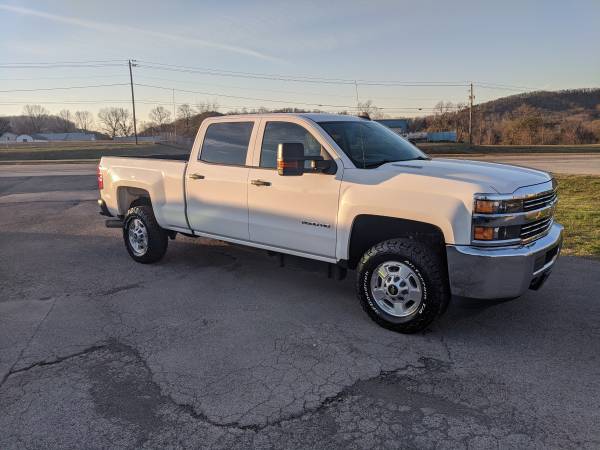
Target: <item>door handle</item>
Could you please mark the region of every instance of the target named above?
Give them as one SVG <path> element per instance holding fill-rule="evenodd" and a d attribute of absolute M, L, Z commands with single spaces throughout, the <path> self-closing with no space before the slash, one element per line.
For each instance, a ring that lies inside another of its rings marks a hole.
<path fill-rule="evenodd" d="M 189 175 L 189 178 L 195 180 L 204 179 L 205 177 L 206 176 L 196 173 L 194 173 Z"/>
<path fill-rule="evenodd" d="M 270 186 L 271 184 L 271 182 L 263 181 L 264 180 L 260 180 L 256 179 L 258 180 L 251 180 L 251 184 L 257 186 Z"/>

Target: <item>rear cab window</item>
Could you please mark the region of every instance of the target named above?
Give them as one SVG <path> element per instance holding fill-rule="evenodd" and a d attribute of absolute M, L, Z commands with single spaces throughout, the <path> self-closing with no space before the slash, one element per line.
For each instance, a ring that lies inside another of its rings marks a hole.
<path fill-rule="evenodd" d="M 255 122 L 223 122 L 210 124 L 205 133 L 200 153 L 198 159 L 204 162 L 218 164 L 244 166 L 246 162 L 250 139 Z"/>

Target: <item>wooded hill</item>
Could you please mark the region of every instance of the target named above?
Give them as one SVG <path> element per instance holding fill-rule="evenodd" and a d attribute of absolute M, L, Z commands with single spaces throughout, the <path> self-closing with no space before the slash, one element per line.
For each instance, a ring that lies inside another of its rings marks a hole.
<path fill-rule="evenodd" d="M 556 91 L 539 91 L 508 96 L 473 106 L 473 143 L 490 145 L 497 144 L 588 144 L 600 142 L 600 88 Z M 411 129 L 415 131 L 431 131 L 456 130 L 460 141 L 468 141 L 468 108 L 464 105 L 457 105 L 441 102 L 437 106 L 437 112 L 430 116 L 411 119 Z"/>

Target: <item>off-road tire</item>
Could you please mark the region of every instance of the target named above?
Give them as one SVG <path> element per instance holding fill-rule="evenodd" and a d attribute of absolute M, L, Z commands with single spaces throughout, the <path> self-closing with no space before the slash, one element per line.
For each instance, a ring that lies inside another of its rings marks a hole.
<path fill-rule="evenodd" d="M 168 236 L 167 231 L 160 227 L 157 222 L 153 213 L 152 207 L 148 205 L 139 205 L 132 207 L 128 210 L 124 220 L 123 233 L 124 242 L 130 256 L 137 262 L 144 264 L 149 264 L 159 261 L 165 255 L 168 245 Z M 142 255 L 137 255 L 132 248 L 128 235 L 129 231 L 129 227 L 132 222 L 136 218 L 142 221 L 147 231 L 148 241 L 146 252 Z"/>
<path fill-rule="evenodd" d="M 362 307 L 374 321 L 384 328 L 403 333 L 413 333 L 421 331 L 427 327 L 433 320 L 444 312 L 450 299 L 450 295 L 445 264 L 439 253 L 425 244 L 409 239 L 399 238 L 381 242 L 369 249 L 362 257 L 357 268 L 357 293 Z M 387 313 L 378 306 L 371 292 L 371 276 L 378 266 L 385 261 L 397 261 L 409 266 L 418 277 L 423 287 L 422 303 L 415 312 L 405 317 L 396 317 Z"/>

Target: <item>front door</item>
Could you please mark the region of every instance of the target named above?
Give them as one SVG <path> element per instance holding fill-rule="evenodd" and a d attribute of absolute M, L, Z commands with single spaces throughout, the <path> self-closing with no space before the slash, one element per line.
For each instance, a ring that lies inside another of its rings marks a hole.
<path fill-rule="evenodd" d="M 260 149 L 260 158 L 250 170 L 248 190 L 249 224 L 250 238 L 252 242 L 334 259 L 336 246 L 336 225 L 340 184 L 340 178 L 337 174 L 307 173 L 301 176 L 279 176 L 276 167 L 276 157 L 278 144 L 288 142 L 300 142 L 304 144 L 305 155 L 319 155 L 328 159 L 332 159 L 317 138 L 300 123 L 272 120 L 261 123 L 262 139 L 256 147 Z"/>
<path fill-rule="evenodd" d="M 190 160 L 186 174 L 187 215 L 191 228 L 198 232 L 235 239 L 249 240 L 247 191 L 249 170 L 247 165 L 248 151 L 253 136 L 254 120 L 241 122 L 226 121 L 210 124 L 206 130 L 197 158 Z"/>

